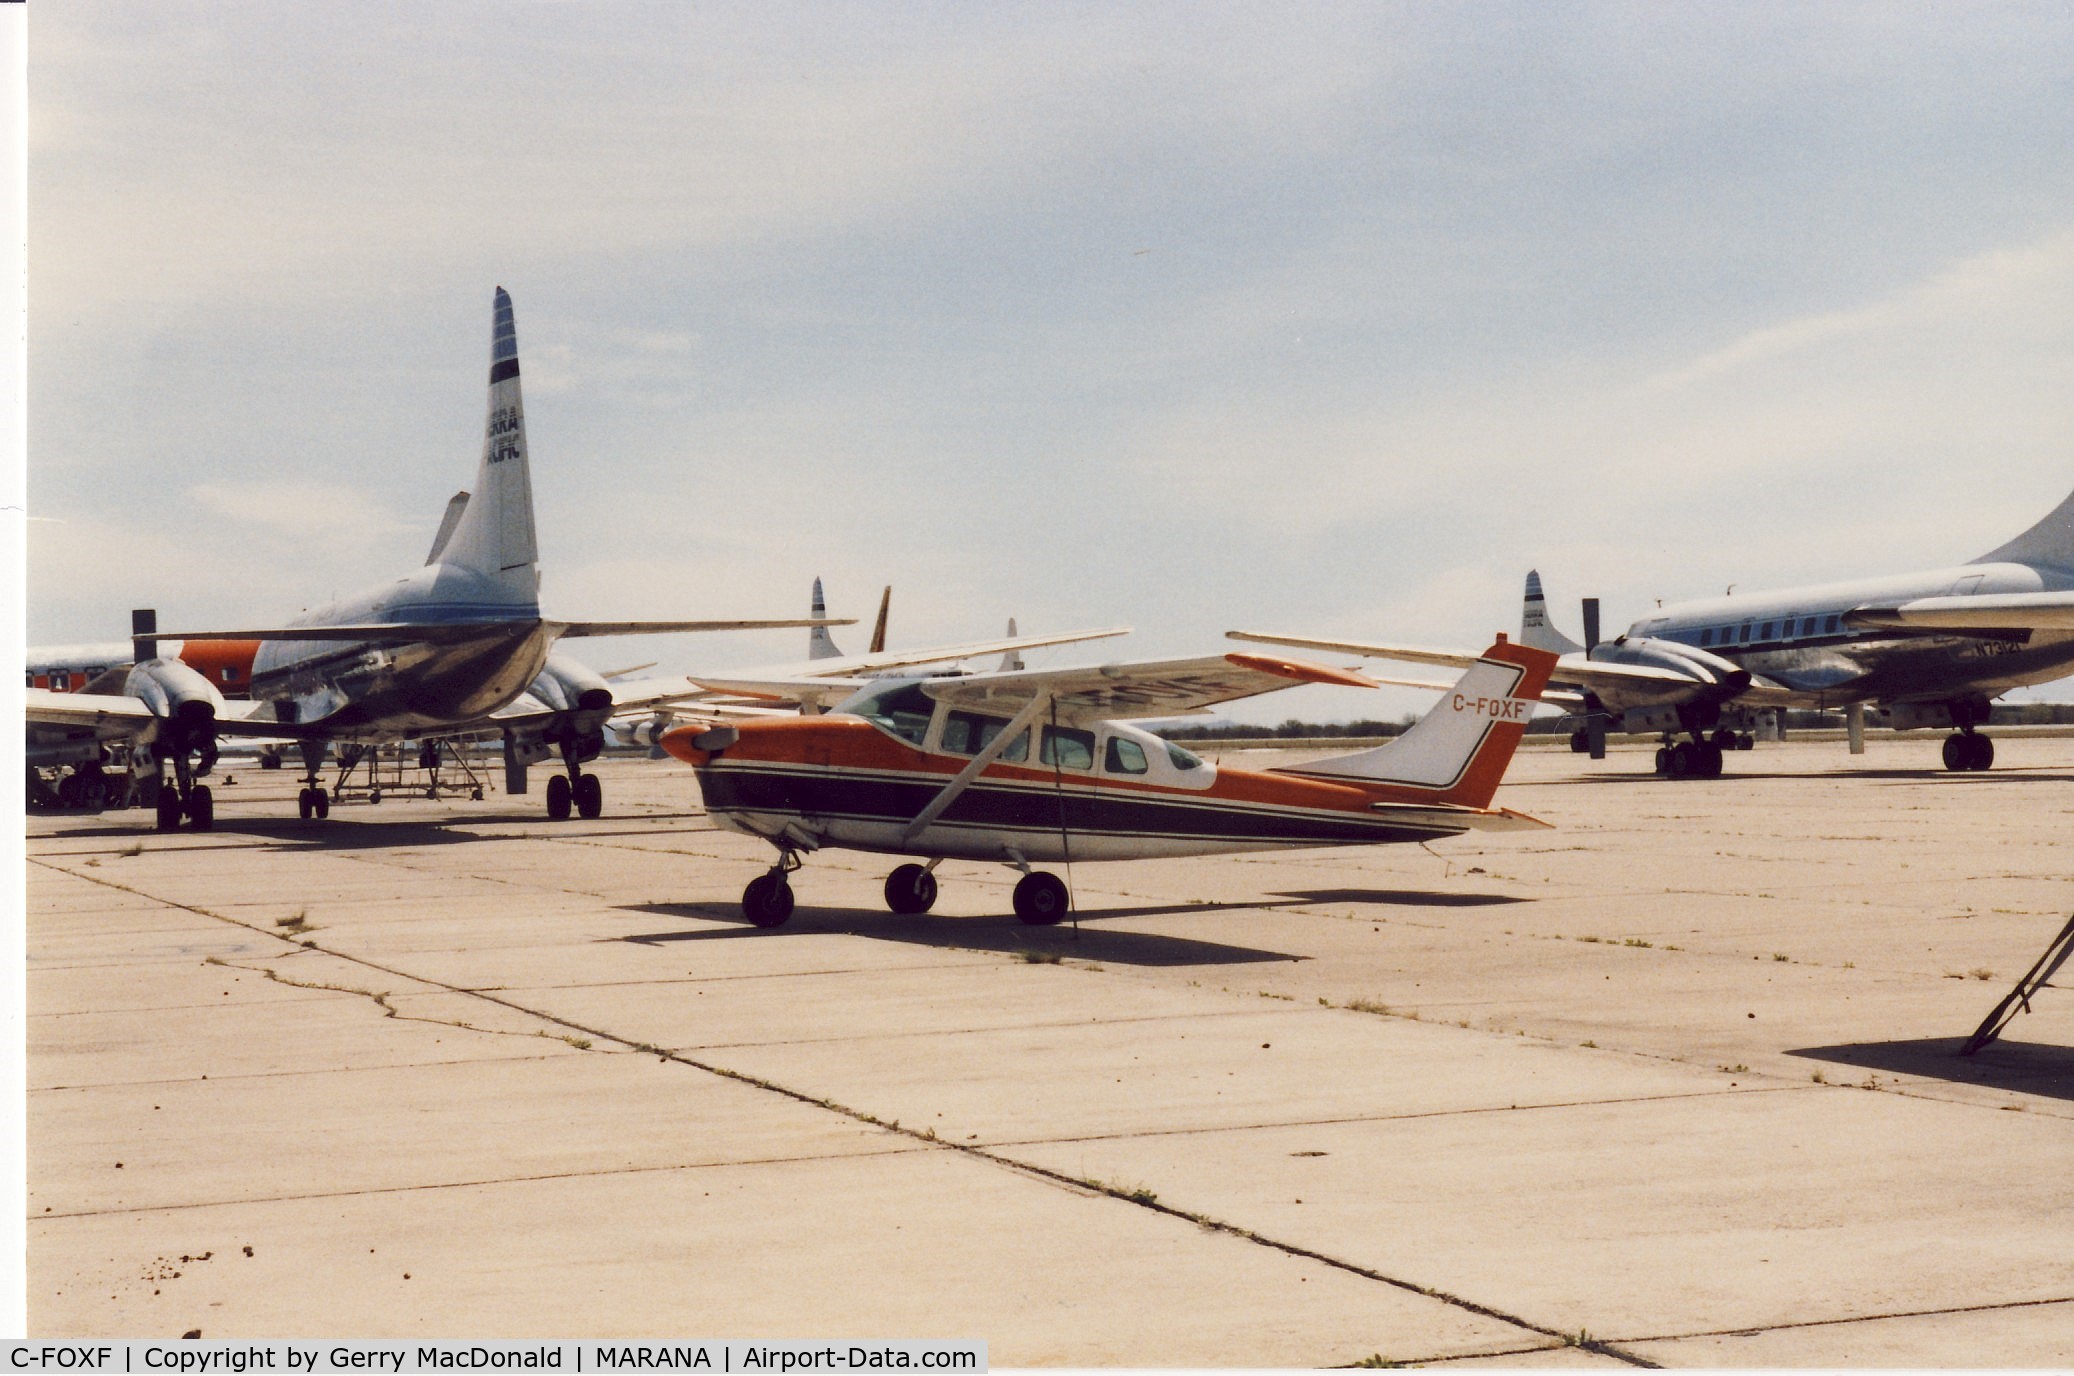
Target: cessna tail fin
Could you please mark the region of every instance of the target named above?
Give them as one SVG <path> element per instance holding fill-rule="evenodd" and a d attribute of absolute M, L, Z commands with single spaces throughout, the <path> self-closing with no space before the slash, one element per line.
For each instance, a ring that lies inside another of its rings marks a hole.
<path fill-rule="evenodd" d="M 538 585 L 536 538 L 513 312 L 509 296 L 500 285 L 495 292 L 488 407 L 483 452 L 471 494 L 438 554 L 440 563 L 467 568 L 500 584 L 515 604 L 536 605 Z"/>
<path fill-rule="evenodd" d="M 1970 562 L 1976 564 L 1999 563 L 2003 562 L 2074 570 L 2074 492 L 2065 499 L 2041 520 L 2014 539 Z"/>
<path fill-rule="evenodd" d="M 1027 667 L 1019 650 L 1012 649 L 1004 653 L 998 668 L 999 672 L 1009 672 L 1022 671 Z M 1013 640 L 1017 635 L 1017 625 L 1015 617 L 1010 617 L 1007 622 L 1005 636 Z"/>
<path fill-rule="evenodd" d="M 1539 650 L 1544 650 L 1559 656 L 1584 650 L 1584 646 L 1571 640 L 1554 627 L 1548 615 L 1542 586 L 1537 571 L 1530 570 L 1526 576 L 1520 635 L 1520 643 Z"/>
<path fill-rule="evenodd" d="M 1288 773 L 1397 785 L 1428 791 L 1431 801 L 1475 808 L 1488 808 L 1558 657 L 1553 652 L 1508 642 L 1501 636 L 1436 704 L 1407 731 L 1384 746 L 1291 768 Z"/>
<path fill-rule="evenodd" d="M 842 653 L 825 626 L 816 626 L 810 629 L 808 655 L 809 660 L 817 660 L 841 657 Z M 822 581 L 817 577 L 813 581 L 810 612 L 811 618 L 822 619 L 827 617 Z"/>

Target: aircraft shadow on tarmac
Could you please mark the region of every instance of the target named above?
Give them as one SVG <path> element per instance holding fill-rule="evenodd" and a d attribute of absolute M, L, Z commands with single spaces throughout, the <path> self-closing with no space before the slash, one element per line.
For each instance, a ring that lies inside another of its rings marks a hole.
<path fill-rule="evenodd" d="M 1967 1039 L 1961 1036 L 1795 1049 L 1784 1054 L 1868 1070 L 1928 1078 L 2074 1101 L 2074 1048 L 1999 1039 L 1968 1058 L 1957 1054 Z"/>
<path fill-rule="evenodd" d="M 1425 907 L 1471 907 L 1531 902 L 1530 898 L 1507 895 L 1450 893 L 1431 891 L 1383 890 L 1339 888 L 1287 891 L 1281 891 L 1277 896 L 1305 903 L 1338 903 Z"/>
<path fill-rule="evenodd" d="M 1953 786 L 1979 786 L 1997 783 L 2074 783 L 2074 774 L 2058 769 L 2013 767 L 1977 772 L 1955 773 L 1937 765 L 1923 768 L 1839 768 L 1824 770 L 1728 770 L 1716 779 L 1678 781 L 1685 787 L 1725 787 L 1741 782 L 1831 780 L 1860 780 L 1891 785 L 1912 784 L 1939 779 Z M 1631 785 L 1669 782 L 1662 776 L 1646 771 L 1583 774 L 1567 778 L 1507 781 L 1506 789 L 1528 790 L 1593 785 Z"/>
<path fill-rule="evenodd" d="M 636 944 L 656 945 L 765 936 L 780 938 L 792 933 L 841 934 L 934 947 L 1019 954 L 1029 952 L 1146 967 L 1170 967 L 1293 962 L 1308 957 L 1161 934 L 1107 930 L 1091 924 L 1099 919 L 1263 907 L 1258 903 L 1201 904 L 1102 910 L 1078 913 L 1081 926 L 1033 927 L 1010 917 L 955 918 L 899 915 L 834 908 L 798 908 L 785 927 L 767 931 L 749 926 L 732 906 L 653 903 L 626 906 L 623 910 L 671 917 L 742 922 L 740 926 L 635 934 L 617 939 Z"/>

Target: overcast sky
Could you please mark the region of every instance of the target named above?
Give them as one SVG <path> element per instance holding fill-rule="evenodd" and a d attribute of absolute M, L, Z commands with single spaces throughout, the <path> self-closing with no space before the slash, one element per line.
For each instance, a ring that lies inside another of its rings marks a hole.
<path fill-rule="evenodd" d="M 182 626 L 260 625 L 421 563 L 448 494 L 470 482 L 480 441 L 493 286 L 515 297 L 548 612 L 574 618 L 801 614 L 817 573 L 838 613 L 868 617 L 890 581 L 896 644 L 1121 622 L 1140 631 L 1109 654 L 1215 653 L 1232 627 L 1472 646 L 1517 623 L 1521 577 L 1536 566 L 1573 634 L 1579 595 L 1597 593 L 1616 628 L 1665 599 L 1965 561 L 2021 530 L 2074 488 L 2074 10 L 2058 4 L 621 4 L 38 4 L 31 17 L 30 643 L 118 638 L 139 604 Z M 799 633 L 577 648 L 597 668 L 660 655 L 676 669 L 762 662 L 798 652 Z M 1397 714 L 1416 699 L 1307 690 L 1260 702 L 1250 716 Z"/>

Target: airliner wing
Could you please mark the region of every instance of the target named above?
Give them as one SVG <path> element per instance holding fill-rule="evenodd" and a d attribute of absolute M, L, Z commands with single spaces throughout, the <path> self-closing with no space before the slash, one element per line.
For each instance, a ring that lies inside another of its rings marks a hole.
<path fill-rule="evenodd" d="M 1605 695 L 1612 693 L 1631 699 L 1638 693 L 1654 693 L 1668 701 L 1714 687 L 1690 676 L 1654 666 L 1592 661 L 1573 653 L 1562 657 L 1550 676 L 1550 685 Z M 1408 646 L 1284 636 L 1235 631 L 1226 633 L 1231 639 L 1333 653 L 1465 669 L 1478 660 L 1476 653 Z M 1787 705 L 1795 696 L 1779 685 L 1755 679 L 1735 697 L 1755 705 Z M 1570 705 L 1575 695 L 1558 691 L 1543 692 L 1541 700 L 1554 705 Z M 1404 680 L 1383 680 L 1414 686 L 1439 686 Z"/>
<path fill-rule="evenodd" d="M 2074 591 L 1934 597 L 1914 600 L 1889 607 L 1861 607 L 1844 615 L 1845 624 L 1857 627 L 1975 631 L 1984 633 L 2035 630 L 2074 630 Z"/>
<path fill-rule="evenodd" d="M 120 740 L 141 735 L 163 719 L 152 712 L 142 699 L 125 694 L 94 694 L 32 689 L 25 689 L 25 716 L 30 727 L 62 728 L 75 732 L 91 732 L 100 740 Z M 269 704 L 243 699 L 224 702 L 214 721 L 218 733 L 255 736 L 293 736 L 296 729 L 273 721 L 253 719 Z"/>
<path fill-rule="evenodd" d="M 922 688 L 932 697 L 960 707 L 1011 715 L 1043 694 L 1061 722 L 1082 723 L 1202 714 L 1215 705 L 1306 683 L 1375 687 L 1374 681 L 1352 672 L 1274 656 L 1233 653 L 1224 656 L 1114 664 L 1078 668 L 989 672 L 922 682 Z"/>
<path fill-rule="evenodd" d="M 382 643 L 442 642 L 477 638 L 504 630 L 514 635 L 529 632 L 541 623 L 534 619 L 515 619 L 504 621 L 421 623 L 379 623 L 182 632 L 154 632 L 152 638 L 162 641 L 360 641 Z"/>

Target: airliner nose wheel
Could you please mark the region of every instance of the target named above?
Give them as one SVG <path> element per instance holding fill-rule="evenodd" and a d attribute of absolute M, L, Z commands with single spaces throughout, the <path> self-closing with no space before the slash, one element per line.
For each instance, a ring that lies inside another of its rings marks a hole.
<path fill-rule="evenodd" d="M 185 805 L 185 811 L 194 830 L 205 831 L 213 828 L 213 796 L 209 786 L 198 784 L 192 788 Z"/>
<path fill-rule="evenodd" d="M 933 874 L 924 866 L 913 864 L 905 864 L 896 868 L 885 881 L 884 894 L 888 908 L 896 914 L 918 914 L 928 912 L 937 898 L 938 886 Z"/>
<path fill-rule="evenodd" d="M 298 794 L 298 809 L 299 817 L 304 820 L 316 819 L 321 820 L 328 817 L 330 801 L 329 795 L 321 786 L 306 786 Z"/>
<path fill-rule="evenodd" d="M 565 820 L 570 816 L 572 808 L 572 786 L 566 775 L 556 774 L 549 778 L 546 789 L 546 811 L 549 818 L 556 821 Z"/>
<path fill-rule="evenodd" d="M 1018 881 L 1013 892 L 1013 905 L 1017 917 L 1027 925 L 1055 925 L 1065 917 L 1069 910 L 1069 896 L 1065 883 L 1054 874 L 1033 871 Z"/>
<path fill-rule="evenodd" d="M 1988 769 L 1993 765 L 1994 747 L 1992 738 L 1968 732 L 1948 736 L 1943 744 L 1942 756 L 1946 769 L 1957 772 Z"/>
<path fill-rule="evenodd" d="M 785 874 L 779 870 L 773 870 L 751 881 L 744 890 L 742 901 L 743 912 L 756 927 L 773 928 L 781 925 L 793 914 L 794 898 Z"/>
<path fill-rule="evenodd" d="M 1720 777 L 1723 766 L 1723 747 L 1703 739 L 1667 745 L 1656 752 L 1656 772 L 1674 779 Z"/>

